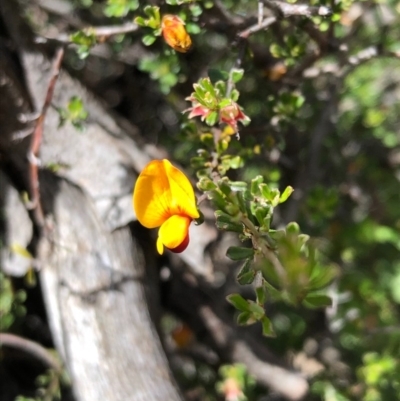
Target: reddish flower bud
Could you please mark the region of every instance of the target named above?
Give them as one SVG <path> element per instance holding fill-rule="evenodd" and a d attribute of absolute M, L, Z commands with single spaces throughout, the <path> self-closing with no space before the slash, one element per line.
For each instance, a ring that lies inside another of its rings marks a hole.
<path fill-rule="evenodd" d="M 220 109 L 219 116 L 220 122 L 223 122 L 229 125 L 236 131 L 237 131 L 237 122 L 239 121 L 244 122 L 249 121 L 249 117 L 245 115 L 242 111 L 240 107 L 236 102 L 232 101 L 231 100 L 231 104 L 225 106 Z"/>

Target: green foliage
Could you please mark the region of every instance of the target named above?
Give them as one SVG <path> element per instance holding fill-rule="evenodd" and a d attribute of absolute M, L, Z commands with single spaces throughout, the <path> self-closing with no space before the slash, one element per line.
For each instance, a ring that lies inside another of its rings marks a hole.
<path fill-rule="evenodd" d="M 273 43 L 270 47 L 270 51 L 272 55 L 276 58 L 281 58 L 285 59 L 285 64 L 289 66 L 295 64 L 297 59 L 304 55 L 306 48 L 306 43 L 299 40 L 299 37 L 291 35 L 284 36 L 282 46 L 277 43 Z"/>
<path fill-rule="evenodd" d="M 78 45 L 77 49 L 77 53 L 80 58 L 84 59 L 89 56 L 90 50 L 93 46 L 97 44 L 97 39 L 92 29 L 88 29 L 84 31 L 78 31 L 70 35 L 70 41 L 75 44 Z"/>
<path fill-rule="evenodd" d="M 104 9 L 104 14 L 108 17 L 114 17 L 118 18 L 121 17 L 125 17 L 129 12 L 137 10 L 139 6 L 139 0 L 107 0 L 106 6 Z"/>
<path fill-rule="evenodd" d="M 0 332 L 8 330 L 12 326 L 16 319 L 24 316 L 26 312 L 26 307 L 25 309 L 24 303 L 26 299 L 26 295 L 25 291 L 21 290 L 15 291 L 12 286 L 11 280 L 0 271 Z"/>
<path fill-rule="evenodd" d="M 244 114 L 240 106 L 236 103 L 239 97 L 239 92 L 232 86 L 243 77 L 243 71 L 238 69 L 233 69 L 229 75 L 228 82 L 220 80 L 213 82 L 209 77 L 203 78 L 193 85 L 194 91 L 186 100 L 192 101 L 192 107 L 186 110 L 189 114 L 189 118 L 200 116 L 202 121 L 211 127 L 219 123 L 223 123 L 228 124 L 234 132 L 238 132 L 237 124 L 240 122 L 246 126 L 250 121 L 249 117 Z M 228 141 L 217 141 L 218 152 L 221 153 L 227 149 Z M 214 70 L 212 74 L 214 79 L 225 76 L 224 71 L 216 71 Z"/>
<path fill-rule="evenodd" d="M 166 0 L 166 3 L 173 6 L 191 3 L 193 3 L 193 0 Z"/>
<path fill-rule="evenodd" d="M 142 37 L 142 41 L 145 46 L 150 46 L 156 41 L 157 37 L 161 35 L 161 19 L 159 7 L 155 6 L 145 6 L 144 9 L 145 17 L 139 16 L 134 19 L 135 23 L 142 27 L 147 27 L 151 29 L 151 31 Z M 163 86 L 162 82 L 161 84 L 162 88 Z M 146 71 L 150 72 L 151 70 Z"/>
<path fill-rule="evenodd" d="M 38 376 L 36 379 L 37 390 L 36 391 L 37 395 L 34 398 L 22 396 L 18 396 L 14 401 L 53 401 L 61 399 L 61 383 L 66 384 L 68 381 L 67 377 L 63 377 L 59 373 L 52 369 L 43 374 Z"/>
<path fill-rule="evenodd" d="M 367 401 L 381 401 L 392 398 L 392 399 L 398 395 L 398 391 L 400 384 L 399 376 L 400 368 L 397 358 L 389 355 L 380 355 L 375 352 L 369 352 L 363 355 L 363 364 L 357 371 L 359 377 L 366 385 L 364 399 Z"/>
<path fill-rule="evenodd" d="M 177 58 L 176 54 L 171 52 L 170 54 L 166 54 L 162 56 L 158 57 L 146 57 L 141 60 L 138 67 L 141 71 L 146 72 L 150 74 L 151 79 L 159 81 L 161 93 L 168 94 L 173 86 L 175 86 L 179 80 L 180 65 Z"/>
<path fill-rule="evenodd" d="M 59 125 L 60 127 L 64 125 L 68 122 L 72 124 L 77 130 L 82 131 L 84 130 L 84 123 L 87 118 L 89 114 L 85 109 L 83 104 L 82 99 L 76 96 L 72 96 L 70 100 L 65 108 L 57 108 L 60 117 L 60 121 Z"/>

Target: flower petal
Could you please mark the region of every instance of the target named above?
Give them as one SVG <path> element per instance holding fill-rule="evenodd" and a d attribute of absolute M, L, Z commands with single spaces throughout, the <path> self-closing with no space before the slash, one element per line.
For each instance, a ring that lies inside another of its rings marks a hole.
<path fill-rule="evenodd" d="M 186 242 L 188 243 L 188 231 L 191 220 L 189 217 L 177 215 L 172 216 L 161 225 L 158 235 L 157 245 L 157 249 L 160 253 L 161 246 L 159 246 L 159 242 L 166 247 L 171 250 L 177 249 L 181 245 Z M 179 249 L 180 252 L 185 249 Z"/>
<path fill-rule="evenodd" d="M 167 159 L 162 160 L 155 160 L 149 163 L 143 170 L 136 181 L 133 198 L 133 202 L 136 215 L 140 223 L 147 228 L 154 228 L 160 226 L 169 218 L 173 215 L 178 215 L 187 216 L 193 219 L 198 218 L 199 214 L 196 207 L 196 202 L 193 188 L 188 179 L 182 172 L 172 165 Z"/>
<path fill-rule="evenodd" d="M 163 161 L 166 175 L 167 175 L 169 181 L 171 202 L 170 205 L 170 209 L 171 215 L 176 215 L 187 216 L 192 219 L 196 219 L 200 217 L 196 204 L 196 199 L 192 185 L 186 176 L 178 169 L 171 164 L 168 160 L 164 159 Z"/>
<path fill-rule="evenodd" d="M 166 174 L 163 161 L 155 160 L 149 163 L 143 170 L 136 181 L 133 198 L 133 202 L 136 215 L 140 223 L 147 228 L 154 228 L 159 226 L 171 216 L 170 210 L 171 200 L 171 196 L 169 180 Z"/>
<path fill-rule="evenodd" d="M 157 250 L 160 255 L 162 255 L 164 251 L 164 246 L 159 236 L 157 239 L 156 246 Z"/>

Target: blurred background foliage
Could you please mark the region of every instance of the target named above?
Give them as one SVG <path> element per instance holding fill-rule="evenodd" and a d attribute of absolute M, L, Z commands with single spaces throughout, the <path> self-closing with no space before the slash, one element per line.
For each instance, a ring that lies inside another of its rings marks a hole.
<path fill-rule="evenodd" d="M 176 161 L 194 174 L 189 162 L 200 146 L 198 131 L 206 133 L 210 128 L 189 120 L 182 111 L 190 106 L 185 99 L 191 94 L 193 84 L 210 73 L 211 69 L 229 72 L 239 57 L 244 76 L 237 86 L 240 93 L 240 104 L 251 119 L 250 125 L 240 128 L 240 142 L 232 137 L 229 143 L 229 152 L 243 157 L 243 167 L 230 172 L 232 179 L 247 181 L 260 174 L 272 188 L 284 189 L 289 184 L 296 190 L 290 200 L 276 210 L 273 223 L 276 229 L 294 220 L 321 245 L 325 257 L 334 262 L 340 272 L 327 291 L 334 301 L 326 310 L 307 310 L 302 307 L 294 308 L 279 302 L 270 302 L 267 307 L 277 337 L 262 340 L 276 353 L 288 360 L 310 378 L 311 388 L 310 400 L 356 400 L 375 401 L 400 400 L 400 209 L 399 205 L 400 155 L 400 39 L 400 5 L 395 0 L 335 1 L 310 1 L 315 5 L 326 5 L 333 9 L 332 17 L 285 17 L 265 30 L 260 30 L 240 41 L 237 34 L 257 23 L 257 1 L 237 1 L 223 0 L 148 2 L 133 0 L 57 0 L 58 8 L 44 0 L 26 1 L 25 15 L 39 36 L 55 38 L 62 34 L 74 34 L 85 26 L 117 25 L 145 15 L 143 9 L 148 4 L 160 6 L 161 14 L 173 13 L 185 20 L 193 42 L 193 49 L 185 54 L 177 53 L 166 45 L 150 28 L 141 28 L 128 34 L 113 36 L 106 42 L 74 36 L 76 45 L 66 56 L 66 67 L 113 109 L 138 127 L 146 141 L 164 146 Z M 242 366 L 222 366 L 197 360 L 190 351 L 202 344 L 176 315 L 165 313 L 162 326 L 172 355 L 172 366 L 189 399 L 210 400 L 227 399 L 228 389 L 234 391 L 238 400 L 273 400 L 266 389 L 254 383 Z M 20 319 L 44 315 L 29 303 L 35 303 L 36 296 L 25 292 L 2 275 L 0 299 L 1 331 L 21 333 L 21 326 L 30 337 L 34 329 Z M 63 124 L 71 121 L 84 130 L 85 110 L 77 98 L 64 112 Z M 233 273 L 220 268 L 225 283 Z"/>

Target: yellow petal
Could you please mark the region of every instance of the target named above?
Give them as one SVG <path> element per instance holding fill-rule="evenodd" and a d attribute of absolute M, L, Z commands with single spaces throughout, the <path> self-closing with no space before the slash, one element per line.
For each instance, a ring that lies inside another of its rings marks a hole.
<path fill-rule="evenodd" d="M 157 239 L 156 247 L 159 254 L 162 255 L 164 251 L 164 246 L 159 236 Z"/>
<path fill-rule="evenodd" d="M 134 191 L 133 202 L 136 215 L 140 223 L 147 228 L 154 228 L 162 225 L 167 219 L 173 215 L 180 215 L 187 216 L 193 219 L 200 217 L 196 207 L 196 202 L 193 188 L 188 179 L 182 172 L 172 165 L 167 159 L 162 160 L 155 160 L 149 163 L 142 171 L 137 180 Z"/>
<path fill-rule="evenodd" d="M 136 215 L 140 223 L 147 228 L 154 228 L 159 226 L 170 217 L 171 194 L 169 182 L 168 178 L 166 174 L 163 161 L 155 160 L 149 163 L 143 170 L 136 181 L 133 198 L 133 202 Z"/>
<path fill-rule="evenodd" d="M 166 174 L 168 178 L 171 194 L 171 214 L 177 214 L 187 216 L 192 219 L 196 219 L 200 217 L 199 213 L 196 206 L 196 199 L 192 185 L 188 179 L 180 170 L 173 166 L 169 161 L 164 159 L 163 161 Z"/>
<path fill-rule="evenodd" d="M 172 250 L 178 247 L 185 241 L 188 234 L 188 231 L 191 220 L 190 218 L 184 216 L 174 215 L 164 222 L 160 228 L 159 233 L 159 237 L 157 241 L 157 250 L 158 248 L 158 240 L 166 247 Z"/>

